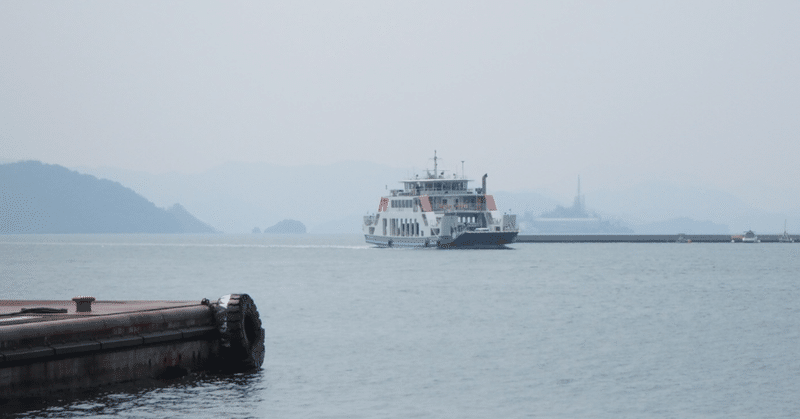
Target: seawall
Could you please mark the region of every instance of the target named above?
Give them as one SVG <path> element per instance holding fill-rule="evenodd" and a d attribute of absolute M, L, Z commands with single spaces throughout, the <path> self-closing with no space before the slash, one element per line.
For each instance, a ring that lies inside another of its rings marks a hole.
<path fill-rule="evenodd" d="M 742 235 L 714 235 L 692 234 L 673 234 L 669 235 L 518 235 L 516 242 L 519 243 L 670 243 L 681 242 L 704 243 L 720 243 L 741 242 Z M 778 243 L 780 235 L 758 235 L 758 239 L 763 243 Z M 800 235 L 789 235 L 796 243 L 800 242 Z"/>

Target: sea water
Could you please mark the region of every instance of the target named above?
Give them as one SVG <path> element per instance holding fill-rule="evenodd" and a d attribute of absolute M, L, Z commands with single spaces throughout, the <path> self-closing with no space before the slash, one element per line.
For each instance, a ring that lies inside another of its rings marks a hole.
<path fill-rule="evenodd" d="M 36 402 L 4 412 L 19 417 L 263 417 L 286 418 L 661 418 L 800 417 L 800 244 L 514 244 L 507 250 L 376 249 L 363 243 L 362 236 L 280 236 L 254 235 L 60 235 L 0 236 L 0 290 L 2 299 L 69 299 L 77 295 L 92 295 L 99 299 L 215 299 L 228 293 L 249 293 L 256 301 L 266 333 L 266 359 L 261 370 L 240 374 L 202 374 L 181 379 L 103 389 L 72 398 Z"/>

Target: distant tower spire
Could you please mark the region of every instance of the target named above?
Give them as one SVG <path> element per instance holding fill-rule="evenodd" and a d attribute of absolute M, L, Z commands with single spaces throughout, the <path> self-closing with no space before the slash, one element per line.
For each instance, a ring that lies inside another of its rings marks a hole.
<path fill-rule="evenodd" d="M 579 210 L 583 212 L 584 202 L 582 195 L 581 197 L 580 184 L 580 175 L 578 175 L 577 192 L 574 203 L 574 207 Z"/>

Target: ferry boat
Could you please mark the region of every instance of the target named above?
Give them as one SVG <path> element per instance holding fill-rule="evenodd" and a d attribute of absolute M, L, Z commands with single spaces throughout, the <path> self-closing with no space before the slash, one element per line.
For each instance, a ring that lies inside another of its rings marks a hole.
<path fill-rule="evenodd" d="M 748 230 L 744 235 L 742 239 L 743 244 L 744 243 L 760 243 L 760 241 L 758 237 L 752 230 Z"/>
<path fill-rule="evenodd" d="M 391 190 L 389 195 L 381 197 L 377 213 L 363 217 L 363 226 L 366 242 L 381 247 L 485 248 L 502 248 L 515 241 L 519 232 L 516 222 L 516 214 L 498 214 L 493 196 L 486 193 L 486 173 L 482 179 L 482 187 L 470 189 L 468 185 L 471 180 L 454 175 L 450 178 L 439 172 L 437 158 L 434 153 L 434 172 L 427 171 L 426 176 L 401 181 L 403 189 Z"/>

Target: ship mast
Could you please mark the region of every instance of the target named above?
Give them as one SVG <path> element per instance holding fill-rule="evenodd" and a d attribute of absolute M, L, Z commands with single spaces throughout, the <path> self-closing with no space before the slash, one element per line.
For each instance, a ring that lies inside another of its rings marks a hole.
<path fill-rule="evenodd" d="M 434 175 L 437 180 L 438 178 L 438 168 L 436 150 L 434 152 Z"/>
<path fill-rule="evenodd" d="M 434 159 L 433 157 L 434 163 L 434 168 L 433 175 L 430 174 L 430 171 L 428 171 L 428 178 L 431 179 L 440 179 L 440 177 L 438 171 L 438 159 L 436 150 L 434 150 Z"/>

